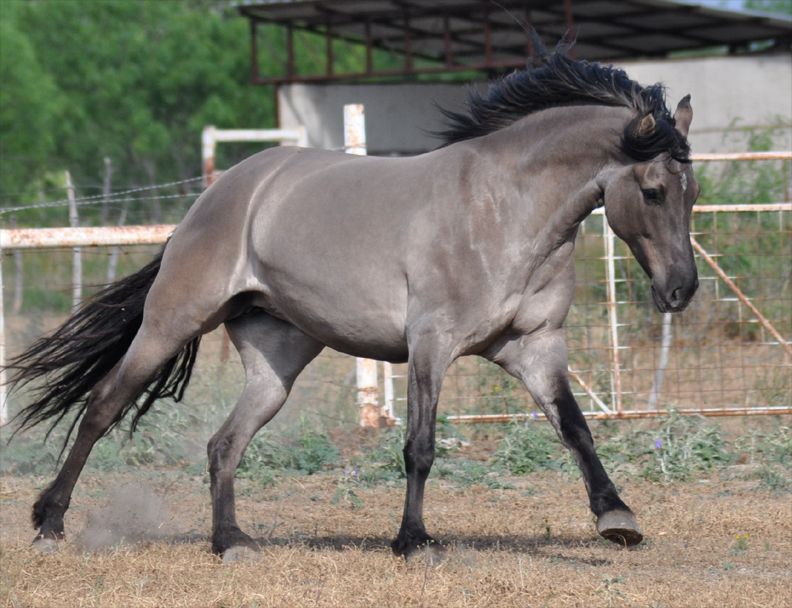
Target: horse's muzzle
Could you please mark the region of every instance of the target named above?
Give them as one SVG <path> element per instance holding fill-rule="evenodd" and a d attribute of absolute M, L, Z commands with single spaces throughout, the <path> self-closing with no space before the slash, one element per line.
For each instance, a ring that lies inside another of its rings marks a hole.
<path fill-rule="evenodd" d="M 699 284 L 698 278 L 694 276 L 692 280 L 669 282 L 667 286 L 662 286 L 656 285 L 653 281 L 651 289 L 656 308 L 662 313 L 673 312 L 680 312 L 685 309 L 695 293 Z"/>

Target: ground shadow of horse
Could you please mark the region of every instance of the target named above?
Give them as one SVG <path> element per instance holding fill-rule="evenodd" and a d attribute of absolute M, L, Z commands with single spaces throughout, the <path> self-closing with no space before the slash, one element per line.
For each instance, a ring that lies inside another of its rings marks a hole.
<path fill-rule="evenodd" d="M 543 535 L 513 535 L 509 536 L 489 535 L 444 535 L 443 547 L 449 557 L 464 551 L 491 551 L 538 556 L 546 559 L 597 566 L 612 565 L 612 559 L 568 555 L 557 551 L 568 549 L 592 549 L 603 546 L 603 540 L 597 538 L 585 539 L 569 535 L 547 537 Z M 323 536 L 295 534 L 259 537 L 254 540 L 260 548 L 292 546 L 298 545 L 309 549 L 343 551 L 354 549 L 370 552 L 391 551 L 391 541 L 387 536 L 339 535 L 327 535 Z M 197 534 L 186 534 L 165 539 L 175 544 L 191 544 L 205 541 L 205 536 Z"/>

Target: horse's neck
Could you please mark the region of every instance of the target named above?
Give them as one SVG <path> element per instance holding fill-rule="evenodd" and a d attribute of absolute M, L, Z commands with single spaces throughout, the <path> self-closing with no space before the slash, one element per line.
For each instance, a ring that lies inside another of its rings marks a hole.
<path fill-rule="evenodd" d="M 549 232 L 559 236 L 575 230 L 577 226 L 597 205 L 599 194 L 595 179 L 603 167 L 613 162 L 618 149 L 619 137 L 629 114 L 625 109 L 596 106 L 580 106 L 548 110 L 523 118 L 512 125 L 489 136 L 486 149 L 502 172 L 500 179 L 514 184 L 511 203 L 524 217 L 523 226 L 531 227 L 538 237 Z"/>

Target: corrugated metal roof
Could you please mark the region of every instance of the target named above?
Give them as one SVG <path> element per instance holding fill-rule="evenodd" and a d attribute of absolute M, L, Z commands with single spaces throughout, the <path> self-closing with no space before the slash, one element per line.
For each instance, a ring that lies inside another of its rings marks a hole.
<path fill-rule="evenodd" d="M 255 23 L 264 22 L 280 24 L 291 30 L 305 30 L 399 53 L 405 57 L 404 69 L 389 72 L 394 75 L 476 69 L 494 71 L 523 65 L 530 46 L 523 24 L 531 24 L 546 42 L 553 44 L 571 27 L 577 38 L 575 56 L 592 60 L 607 61 L 666 56 L 672 52 L 726 46 L 733 50 L 746 49 L 757 41 L 774 40 L 777 48 L 788 50 L 792 41 L 792 18 L 742 11 L 731 11 L 671 0 L 500 0 L 496 3 L 489 0 L 244 0 L 236 3 L 237 9 Z M 324 75 L 298 74 L 290 61 L 289 73 L 278 76 L 260 75 L 258 82 L 362 78 L 385 75 L 370 64 L 358 74 L 334 74 L 331 66 Z M 413 59 L 434 61 L 437 65 L 415 67 Z"/>

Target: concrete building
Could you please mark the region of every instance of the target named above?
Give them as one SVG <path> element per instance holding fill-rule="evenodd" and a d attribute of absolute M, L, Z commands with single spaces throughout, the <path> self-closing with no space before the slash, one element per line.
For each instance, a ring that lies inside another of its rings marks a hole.
<path fill-rule="evenodd" d="M 670 60 L 623 62 L 619 64 L 634 79 L 643 84 L 662 82 L 667 86 L 669 105 L 673 108 L 679 98 L 691 93 L 695 116 L 690 135 L 695 152 L 745 151 L 751 131 L 771 130 L 777 148 L 792 149 L 792 54 L 777 54 L 739 57 L 726 56 Z M 442 117 L 436 106 L 454 109 L 462 108 L 470 85 L 418 83 L 388 84 L 321 84 L 295 83 L 280 86 L 278 92 L 279 122 L 284 129 L 304 125 L 308 131 L 310 145 L 330 149 L 339 149 L 343 146 L 342 109 L 346 103 L 362 103 L 366 106 L 368 146 L 371 154 L 413 154 L 432 149 L 439 141 L 431 134 L 442 128 Z"/>
<path fill-rule="evenodd" d="M 461 109 L 471 84 L 485 88 L 487 79 L 523 66 L 531 44 L 519 21 L 530 23 L 547 42 L 559 39 L 568 28 L 577 34 L 576 57 L 622 66 L 632 78 L 643 84 L 662 82 L 667 86 L 670 106 L 685 94 L 692 94 L 695 117 L 690 137 L 695 151 L 745 151 L 751 131 L 771 130 L 777 147 L 792 148 L 792 18 L 722 10 L 667 0 L 565 0 L 512 0 L 501 2 L 504 10 L 496 10 L 490 2 L 475 0 L 448 0 L 438 3 L 421 0 L 410 1 L 408 10 L 396 0 L 263 2 L 252 0 L 238 4 L 241 12 L 252 20 L 252 82 L 277 85 L 278 119 L 283 128 L 305 125 L 312 146 L 334 149 L 343 147 L 342 106 L 352 102 L 366 105 L 368 148 L 372 154 L 415 154 L 434 148 L 438 141 L 431 133 L 442 128 L 442 118 L 436 106 Z M 366 66 L 357 73 L 337 73 L 329 42 L 327 69 L 323 74 L 302 74 L 295 70 L 292 44 L 294 33 L 298 29 L 358 42 L 367 48 Z M 285 70 L 279 75 L 260 75 L 256 69 L 255 29 L 258 22 L 278 23 L 287 29 L 289 42 Z M 372 49 L 386 47 L 405 56 L 399 68 L 378 69 L 372 60 Z M 481 74 L 466 81 L 434 82 L 425 79 L 460 72 Z M 680 58 L 680 53 L 697 56 Z"/>

